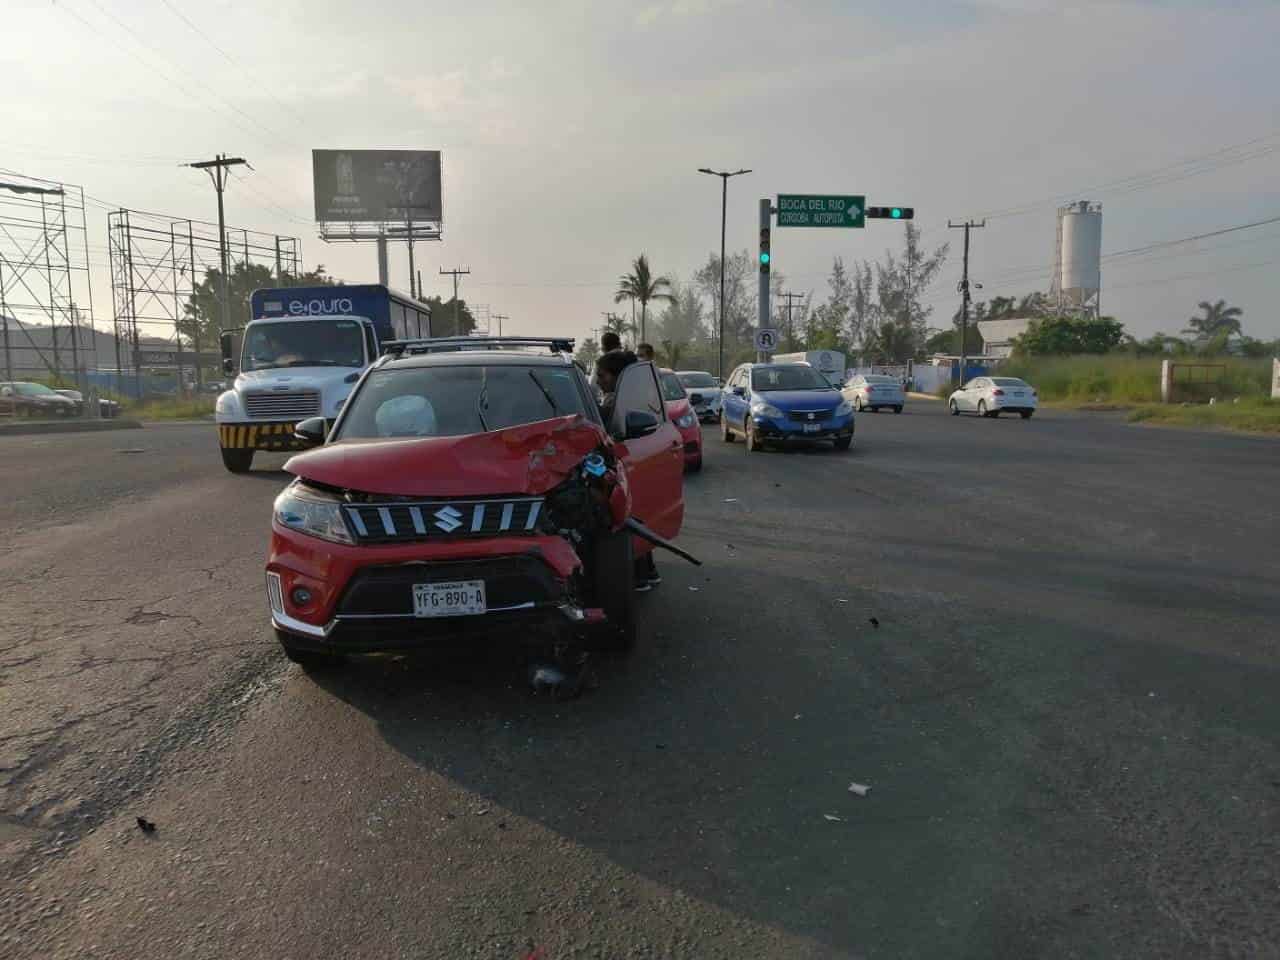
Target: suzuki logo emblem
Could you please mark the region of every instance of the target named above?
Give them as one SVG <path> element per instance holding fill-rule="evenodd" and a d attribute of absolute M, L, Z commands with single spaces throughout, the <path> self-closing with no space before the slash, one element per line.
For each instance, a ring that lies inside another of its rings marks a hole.
<path fill-rule="evenodd" d="M 460 519 L 462 515 L 459 511 L 450 506 L 446 506 L 434 513 L 436 521 L 435 525 L 443 531 L 447 533 L 452 532 L 461 526 Z"/>
<path fill-rule="evenodd" d="M 811 421 L 815 419 L 815 414 L 811 412 L 807 414 L 807 419 Z"/>

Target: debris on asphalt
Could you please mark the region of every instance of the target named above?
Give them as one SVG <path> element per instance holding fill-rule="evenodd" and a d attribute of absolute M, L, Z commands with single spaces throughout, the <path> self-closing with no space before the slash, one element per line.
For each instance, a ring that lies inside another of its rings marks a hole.
<path fill-rule="evenodd" d="M 802 714 L 797 712 L 794 716 L 793 720 L 798 720 L 802 719 Z"/>
<path fill-rule="evenodd" d="M 864 797 L 867 796 L 871 788 L 867 785 L 852 782 L 849 786 L 848 791 L 860 797 Z"/>
<path fill-rule="evenodd" d="M 841 598 L 837 598 L 836 602 L 839 603 L 843 604 L 847 604 L 849 601 L 846 599 Z"/>
<path fill-rule="evenodd" d="M 872 626 L 874 628 L 878 628 L 880 624 L 877 618 L 873 616 L 868 619 L 868 621 Z"/>
<path fill-rule="evenodd" d="M 487 815 L 490 811 L 490 810 L 487 806 L 476 811 L 476 816 L 483 816 Z"/>
<path fill-rule="evenodd" d="M 577 658 L 577 663 L 566 664 L 562 658 L 557 662 L 535 662 L 528 665 L 528 679 L 535 694 L 549 693 L 553 700 L 566 700 L 579 696 L 587 684 L 588 669 L 586 655 Z"/>
<path fill-rule="evenodd" d="M 144 834 L 151 834 L 155 832 L 157 828 L 155 823 L 147 820 L 143 817 L 139 816 L 135 818 L 137 825 Z"/>
<path fill-rule="evenodd" d="M 738 498 L 726 498 L 721 502 L 728 503 L 734 503 L 738 502 Z"/>
<path fill-rule="evenodd" d="M 838 816 L 833 814 L 828 813 L 823 815 L 825 820 L 832 822 L 844 822 L 842 818 Z"/>
<path fill-rule="evenodd" d="M 692 585 L 688 587 L 688 590 L 692 592 L 698 592 L 700 588 Z"/>

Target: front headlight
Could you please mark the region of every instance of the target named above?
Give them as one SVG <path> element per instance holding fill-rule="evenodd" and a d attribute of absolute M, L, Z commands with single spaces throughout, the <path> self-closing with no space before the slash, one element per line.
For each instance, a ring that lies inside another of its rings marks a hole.
<path fill-rule="evenodd" d="M 847 400 L 843 400 L 838 406 L 835 411 L 835 417 L 851 415 L 854 411 L 853 405 Z"/>
<path fill-rule="evenodd" d="M 341 504 L 337 499 L 320 492 L 295 483 L 286 488 L 276 499 L 273 507 L 275 520 L 283 526 L 302 533 L 333 542 L 348 544 L 355 543 L 342 517 Z"/>
<path fill-rule="evenodd" d="M 684 429 L 690 428 L 696 424 L 697 418 L 693 412 L 689 411 L 679 417 L 674 421 L 677 427 Z"/>
<path fill-rule="evenodd" d="M 240 413 L 240 406 L 238 396 L 235 391 L 226 391 L 218 396 L 215 407 L 216 414 L 226 417 L 229 416 L 238 416 Z"/>
<path fill-rule="evenodd" d="M 761 401 L 757 401 L 751 405 L 751 411 L 753 415 L 775 419 L 780 419 L 784 416 L 777 408 L 767 403 Z"/>

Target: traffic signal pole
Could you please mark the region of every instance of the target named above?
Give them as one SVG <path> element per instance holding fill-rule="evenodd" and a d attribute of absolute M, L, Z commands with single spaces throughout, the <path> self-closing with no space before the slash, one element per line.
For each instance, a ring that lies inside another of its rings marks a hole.
<path fill-rule="evenodd" d="M 969 258 L 971 229 L 985 227 L 985 220 L 979 223 L 967 221 L 962 224 L 956 224 L 948 221 L 948 228 L 964 229 L 963 264 L 962 279 L 959 286 L 962 297 L 960 363 L 960 386 L 964 385 L 967 367 L 967 327 L 970 304 Z"/>
<path fill-rule="evenodd" d="M 762 198 L 759 202 L 760 247 L 758 281 L 758 307 L 757 330 L 768 329 L 771 317 L 770 286 L 771 247 L 770 238 L 773 206 L 771 198 Z M 764 352 L 757 350 L 756 362 L 764 362 Z"/>

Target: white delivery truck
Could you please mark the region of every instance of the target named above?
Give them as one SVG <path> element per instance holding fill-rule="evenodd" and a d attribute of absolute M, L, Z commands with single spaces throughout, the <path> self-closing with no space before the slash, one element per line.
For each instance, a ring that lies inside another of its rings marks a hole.
<path fill-rule="evenodd" d="M 824 375 L 834 386 L 838 386 L 843 382 L 845 373 L 845 357 L 843 353 L 833 350 L 819 350 L 803 352 L 773 355 L 770 362 L 777 363 L 802 363 L 810 365 Z"/>

